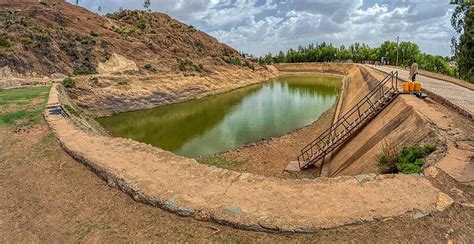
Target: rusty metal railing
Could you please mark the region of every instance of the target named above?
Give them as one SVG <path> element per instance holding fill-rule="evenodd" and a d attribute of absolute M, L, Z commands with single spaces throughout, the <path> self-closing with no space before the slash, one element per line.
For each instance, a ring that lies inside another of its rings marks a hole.
<path fill-rule="evenodd" d="M 315 164 L 346 141 L 352 136 L 366 123 L 372 119 L 394 100 L 400 93 L 398 87 L 398 72 L 391 72 L 354 106 L 341 117 L 329 128 L 318 137 L 302 149 L 301 153 L 298 157 L 298 161 L 300 169 L 305 169 Z"/>

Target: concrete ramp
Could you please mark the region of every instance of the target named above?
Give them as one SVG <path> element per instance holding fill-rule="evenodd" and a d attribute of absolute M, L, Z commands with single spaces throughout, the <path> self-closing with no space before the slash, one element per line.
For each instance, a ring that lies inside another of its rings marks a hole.
<path fill-rule="evenodd" d="M 418 111 L 414 104 L 425 103 L 414 96 L 408 95 L 401 95 L 356 135 L 348 142 L 332 155 L 332 158 L 323 165 L 322 176 L 332 177 L 343 175 L 354 175 L 378 172 L 377 157 L 382 151 L 383 144 L 400 149 L 405 146 L 432 142 L 437 139 L 436 133 L 430 128 L 429 123 Z M 414 99 L 419 100 L 417 103 L 407 103 Z"/>

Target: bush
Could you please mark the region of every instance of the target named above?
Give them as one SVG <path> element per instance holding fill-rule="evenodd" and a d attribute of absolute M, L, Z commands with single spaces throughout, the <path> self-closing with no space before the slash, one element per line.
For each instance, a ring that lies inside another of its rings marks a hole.
<path fill-rule="evenodd" d="M 75 80 L 69 77 L 67 79 L 66 77 L 63 81 L 63 85 L 68 88 L 71 88 L 75 86 L 76 82 Z"/>
<path fill-rule="evenodd" d="M 255 69 L 254 65 L 250 62 L 246 60 L 243 65 L 243 66 L 247 67 L 252 70 L 256 70 Z"/>
<path fill-rule="evenodd" d="M 91 31 L 90 34 L 90 36 L 94 37 L 98 37 L 99 35 L 99 34 L 93 31 Z"/>
<path fill-rule="evenodd" d="M 22 45 L 27 46 L 34 44 L 33 43 L 33 41 L 28 37 L 23 37 L 20 39 L 20 43 L 22 43 Z"/>
<path fill-rule="evenodd" d="M 227 57 L 225 60 L 225 62 L 230 63 L 228 64 L 239 65 L 239 67 L 242 63 L 240 59 L 239 58 L 231 57 Z"/>
<path fill-rule="evenodd" d="M 99 79 L 96 77 L 91 77 L 91 79 L 90 77 L 88 81 L 91 83 L 96 84 L 100 83 L 99 82 Z"/>
<path fill-rule="evenodd" d="M 119 80 L 117 83 L 120 85 L 124 85 L 128 84 L 128 81 L 126 80 Z"/>
<path fill-rule="evenodd" d="M 80 68 L 75 68 L 73 71 L 73 75 L 85 75 L 94 74 L 98 73 L 93 69 L 84 67 L 78 67 Z"/>
<path fill-rule="evenodd" d="M 147 25 L 146 24 L 143 20 L 139 20 L 135 22 L 135 26 L 138 28 L 142 30 L 146 29 Z"/>
<path fill-rule="evenodd" d="M 8 39 L 6 35 L 0 35 L 0 47 L 3 47 L 8 48 L 12 46 L 12 45 Z"/>
<path fill-rule="evenodd" d="M 382 154 L 378 157 L 379 166 L 383 174 L 384 173 L 400 173 L 409 174 L 422 173 L 423 170 L 422 167 L 425 163 L 425 159 L 422 159 L 436 150 L 436 145 L 429 144 L 424 146 L 418 146 L 404 147 L 398 154 L 393 147 L 388 147 L 387 145 L 383 145 L 382 150 Z"/>

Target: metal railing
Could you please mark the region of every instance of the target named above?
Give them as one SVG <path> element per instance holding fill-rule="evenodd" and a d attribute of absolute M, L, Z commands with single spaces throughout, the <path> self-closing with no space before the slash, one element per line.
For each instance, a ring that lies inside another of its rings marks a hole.
<path fill-rule="evenodd" d="M 300 169 L 305 169 L 317 162 L 347 140 L 361 127 L 361 125 L 370 120 L 387 106 L 392 101 L 399 95 L 398 82 L 398 72 L 391 72 L 354 106 L 341 117 L 328 129 L 302 149 L 301 153 L 298 157 L 298 161 Z"/>

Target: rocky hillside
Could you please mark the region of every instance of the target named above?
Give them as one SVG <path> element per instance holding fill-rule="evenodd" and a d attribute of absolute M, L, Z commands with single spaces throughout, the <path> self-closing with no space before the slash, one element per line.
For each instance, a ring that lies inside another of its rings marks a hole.
<path fill-rule="evenodd" d="M 178 91 L 173 88 L 184 86 L 196 86 L 190 94 L 193 98 L 234 88 L 267 79 L 272 76 L 268 70 L 241 56 L 237 51 L 194 27 L 180 22 L 165 14 L 126 10 L 102 16 L 63 1 L 55 0 L 5 0 L 0 2 L 0 74 L 14 76 L 74 76 L 75 83 L 68 88 L 73 100 L 81 107 L 104 114 L 108 114 L 107 109 L 115 112 L 141 108 L 143 104 L 127 104 L 123 99 L 141 100 L 141 97 L 153 95 L 158 91 L 161 95 L 158 102 L 141 101 L 148 107 L 156 106 L 189 98 L 176 98 Z M 213 84 L 217 85 L 220 89 L 214 89 Z M 167 96 L 172 94 L 174 99 Z M 183 82 L 176 82 L 179 78 Z"/>
<path fill-rule="evenodd" d="M 219 43 L 216 39 L 190 26 L 177 21 L 165 14 L 125 10 L 119 13 L 109 14 L 103 17 L 87 10 L 62 1 L 45 1 L 41 3 L 37 0 L 0 2 L 0 67 L 8 66 L 13 70 L 20 73 L 33 72 L 40 74 L 65 73 L 96 73 L 99 62 L 105 62 L 114 53 L 118 54 L 136 62 L 141 70 L 155 71 L 172 66 L 178 71 L 195 71 L 200 72 L 211 71 L 214 66 L 227 65 L 226 61 L 231 62 L 237 59 L 244 65 L 246 61 L 232 48 L 224 44 Z M 247 61 L 247 66 L 251 67 L 256 65 Z"/>

